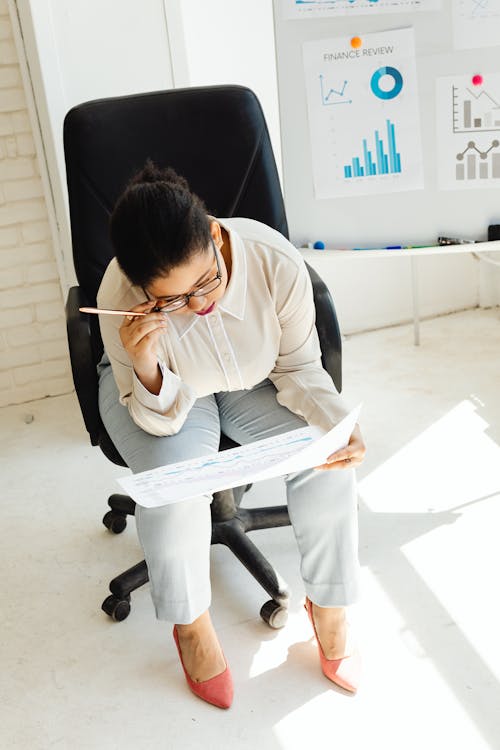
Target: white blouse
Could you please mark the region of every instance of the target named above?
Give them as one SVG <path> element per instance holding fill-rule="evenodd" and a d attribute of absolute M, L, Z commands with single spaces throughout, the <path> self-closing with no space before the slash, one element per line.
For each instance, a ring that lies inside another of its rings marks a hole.
<path fill-rule="evenodd" d="M 137 378 L 119 336 L 120 316 L 100 316 L 101 335 L 119 391 L 121 403 L 127 406 L 135 423 L 150 434 L 162 436 L 178 433 L 196 399 L 216 392 L 249 389 L 267 377 L 275 384 L 278 402 L 303 418 L 309 424 L 328 430 L 338 423 L 348 412 L 329 375 L 322 367 L 311 281 L 300 252 L 277 231 L 257 221 L 243 218 L 216 219 L 228 231 L 232 261 L 231 276 L 227 287 L 214 312 L 206 316 L 199 316 L 194 313 L 168 317 L 169 326 L 159 339 L 158 360 L 164 378 L 159 395 L 150 394 Z M 113 258 L 105 272 L 97 297 L 98 307 L 126 310 L 146 300 L 143 291 L 130 283 Z"/>

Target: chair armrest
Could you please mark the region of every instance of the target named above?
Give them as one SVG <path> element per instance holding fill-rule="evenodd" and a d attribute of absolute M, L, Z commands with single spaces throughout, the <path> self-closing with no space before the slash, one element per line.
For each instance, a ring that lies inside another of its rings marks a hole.
<path fill-rule="evenodd" d="M 98 380 L 92 345 L 89 315 L 79 312 L 79 307 L 89 305 L 80 287 L 71 287 L 69 291 L 66 306 L 66 317 L 67 333 L 73 379 L 82 414 L 86 428 L 89 433 L 92 445 L 98 445 L 102 424 L 98 408 Z"/>
<path fill-rule="evenodd" d="M 306 263 L 307 269 L 311 278 L 316 312 L 316 326 L 318 333 L 322 355 L 322 364 L 330 375 L 339 393 L 342 389 L 342 341 L 334 303 L 328 288 L 316 271 Z"/>

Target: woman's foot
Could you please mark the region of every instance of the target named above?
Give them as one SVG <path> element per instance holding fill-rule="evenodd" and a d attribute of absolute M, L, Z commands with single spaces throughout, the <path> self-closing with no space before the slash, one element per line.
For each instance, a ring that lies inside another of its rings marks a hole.
<path fill-rule="evenodd" d="M 315 629 L 321 648 L 326 659 L 331 660 L 338 659 L 350 655 L 347 650 L 347 625 L 346 621 L 345 608 L 330 608 L 320 607 L 311 602 Z"/>
<path fill-rule="evenodd" d="M 317 642 L 321 666 L 324 675 L 333 682 L 347 691 L 355 693 L 359 684 L 361 669 L 361 660 L 358 652 L 349 645 L 349 634 L 345 616 L 345 610 L 341 608 L 322 608 L 315 605 L 306 597 L 305 607 L 312 625 Z"/>
<path fill-rule="evenodd" d="M 204 682 L 220 674 L 225 670 L 227 665 L 210 617 L 208 609 L 190 625 L 175 625 L 176 629 L 184 667 L 193 682 Z"/>
<path fill-rule="evenodd" d="M 233 698 L 233 685 L 231 673 L 227 665 L 207 611 L 191 625 L 175 625 L 173 631 L 174 638 L 188 685 L 193 693 L 205 701 L 221 708 L 230 708 Z"/>

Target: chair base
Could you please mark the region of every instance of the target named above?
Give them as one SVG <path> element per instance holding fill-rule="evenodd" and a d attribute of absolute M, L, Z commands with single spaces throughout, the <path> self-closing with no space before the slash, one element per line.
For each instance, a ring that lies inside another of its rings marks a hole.
<path fill-rule="evenodd" d="M 287 506 L 275 506 L 244 509 L 239 506 L 247 486 L 215 493 L 211 507 L 212 523 L 212 544 L 220 543 L 226 545 L 264 589 L 271 598 L 261 608 L 260 615 L 272 628 L 280 628 L 285 625 L 288 613 L 289 595 L 287 585 L 246 534 L 250 531 L 274 527 L 291 525 Z M 121 621 L 127 617 L 130 611 L 130 593 L 145 584 L 149 579 L 146 563 L 142 561 L 115 577 L 109 584 L 111 595 L 104 600 L 101 608 L 116 621 Z M 108 503 L 111 509 L 104 515 L 103 524 L 114 533 L 121 533 L 127 525 L 127 515 L 135 515 L 135 502 L 127 495 L 114 494 L 109 498 Z"/>

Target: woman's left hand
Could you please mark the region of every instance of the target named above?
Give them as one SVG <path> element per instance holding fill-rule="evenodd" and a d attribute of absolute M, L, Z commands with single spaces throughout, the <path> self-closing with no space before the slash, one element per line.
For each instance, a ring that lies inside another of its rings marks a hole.
<path fill-rule="evenodd" d="M 344 448 L 330 455 L 327 459 L 326 463 L 317 467 L 318 470 L 334 470 L 350 468 L 354 468 L 360 465 L 365 458 L 366 448 L 360 430 L 359 425 L 355 425 L 354 429 L 350 438 L 348 445 Z"/>

